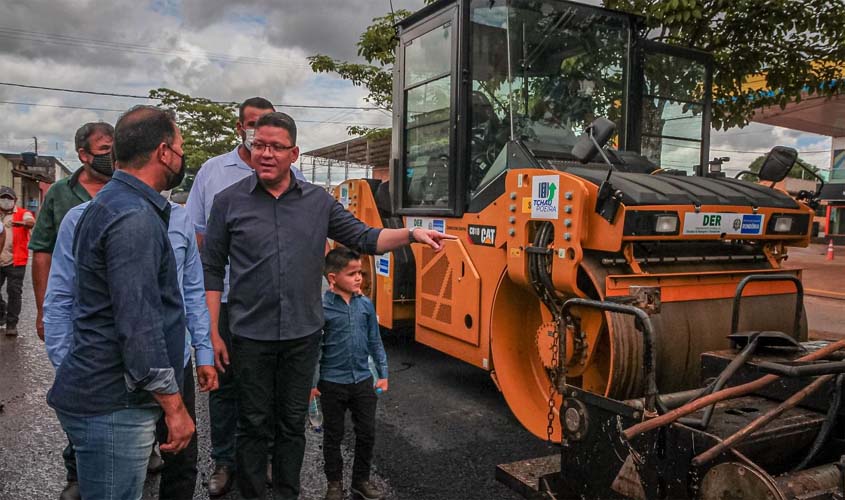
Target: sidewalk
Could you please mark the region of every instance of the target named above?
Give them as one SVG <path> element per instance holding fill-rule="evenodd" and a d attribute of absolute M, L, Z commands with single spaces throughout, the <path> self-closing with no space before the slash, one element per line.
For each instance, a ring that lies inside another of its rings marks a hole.
<path fill-rule="evenodd" d="M 827 245 L 819 244 L 813 244 L 805 248 L 788 247 L 789 257 L 785 264 L 786 268 L 801 268 L 805 295 L 804 301 L 811 338 L 830 339 L 845 339 L 845 246 L 835 246 L 834 260 L 826 260 Z"/>
<path fill-rule="evenodd" d="M 812 244 L 805 248 L 788 248 L 788 259 L 784 266 L 788 268 L 803 268 L 802 277 L 805 295 L 845 300 L 845 246 L 835 246 L 834 255 L 834 260 L 826 260 L 828 245 Z"/>

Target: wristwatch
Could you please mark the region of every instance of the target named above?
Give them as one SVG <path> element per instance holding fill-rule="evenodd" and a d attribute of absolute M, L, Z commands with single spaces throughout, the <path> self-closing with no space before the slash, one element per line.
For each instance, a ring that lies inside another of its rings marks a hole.
<path fill-rule="evenodd" d="M 414 235 L 414 231 L 420 227 L 415 226 L 410 228 L 409 229 L 409 242 L 412 243 L 418 242 L 417 241 Z"/>

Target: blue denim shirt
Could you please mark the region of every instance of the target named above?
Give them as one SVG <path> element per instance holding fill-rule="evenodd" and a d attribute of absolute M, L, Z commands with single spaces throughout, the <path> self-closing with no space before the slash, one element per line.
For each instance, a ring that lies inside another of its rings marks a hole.
<path fill-rule="evenodd" d="M 59 411 L 73 415 L 88 416 L 104 414 L 125 408 L 148 407 L 157 405 L 151 393 L 173 394 L 178 392 L 182 384 L 184 347 L 185 313 L 177 278 L 175 258 L 167 236 L 170 206 L 161 195 L 135 177 L 122 171 L 117 171 L 110 182 L 98 193 L 78 222 L 73 243 L 77 281 L 74 291 L 74 323 L 73 340 L 70 350 L 57 370 L 54 384 L 47 396 L 48 404 Z"/>
<path fill-rule="evenodd" d="M 325 291 L 323 298 L 323 306 L 325 322 L 319 366 L 319 379 L 340 384 L 360 383 L 371 376 L 369 369 L 368 356 L 373 357 L 379 378 L 388 379 L 387 357 L 381 340 L 377 318 L 373 304 L 368 298 L 362 295 L 356 295 L 352 297 L 349 304 L 340 296 L 331 291 Z"/>
<path fill-rule="evenodd" d="M 253 169 L 243 161 L 238 152 L 241 145 L 237 145 L 232 151 L 209 159 L 201 167 L 194 180 L 186 203 L 186 207 L 197 234 L 205 235 L 208 221 L 215 196 L 228 187 L 253 173 Z M 226 303 L 228 299 L 229 285 L 229 272 L 227 266 L 221 302 Z M 292 165 L 291 170 L 296 178 L 302 181 L 306 180 L 301 171 Z"/>
<path fill-rule="evenodd" d="M 184 362 L 187 366 L 193 348 L 196 354 L 197 366 L 214 365 L 213 349 L 210 340 L 210 319 L 205 300 L 203 273 L 193 227 L 183 206 L 170 202 L 171 210 L 168 235 L 176 260 L 177 276 L 185 306 L 188 331 L 191 335 L 186 335 Z M 44 301 L 44 320 L 45 344 L 48 356 L 54 367 L 58 367 L 67 354 L 73 338 L 73 305 L 76 280 L 74 261 L 72 250 L 75 228 L 89 201 L 71 208 L 62 220 L 53 253 L 47 289 Z"/>

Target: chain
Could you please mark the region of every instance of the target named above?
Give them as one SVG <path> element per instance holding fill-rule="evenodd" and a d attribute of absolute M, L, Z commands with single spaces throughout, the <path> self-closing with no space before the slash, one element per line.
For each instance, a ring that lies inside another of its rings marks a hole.
<path fill-rule="evenodd" d="M 560 330 L 559 326 L 560 318 L 556 320 L 556 327 L 553 334 L 553 341 L 551 347 L 551 361 L 552 367 L 551 372 L 548 404 L 547 425 L 547 441 L 552 444 L 552 437 L 554 430 L 554 422 L 555 396 L 557 393 L 557 387 L 556 383 L 558 375 L 558 362 L 560 335 Z"/>

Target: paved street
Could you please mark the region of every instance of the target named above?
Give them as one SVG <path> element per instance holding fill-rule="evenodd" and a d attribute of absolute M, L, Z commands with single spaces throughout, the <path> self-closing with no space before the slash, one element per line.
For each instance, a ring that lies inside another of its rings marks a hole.
<path fill-rule="evenodd" d="M 401 337 L 386 337 L 385 342 L 391 368 L 391 391 L 380 397 L 379 406 L 374 480 L 387 491 L 389 499 L 439 500 L 444 499 L 514 499 L 518 497 L 494 481 L 495 464 L 553 453 L 546 445 L 526 432 L 511 415 L 503 399 L 486 373 Z M 0 467 L 0 500 L 56 499 L 64 483 L 64 471 L 60 452 L 66 441 L 54 414 L 45 403 L 46 393 L 52 382 L 53 370 L 34 331 L 34 302 L 28 277 L 24 287 L 24 307 L 18 339 L 0 337 Z M 302 475 L 303 500 L 322 499 L 326 482 L 322 473 L 321 435 L 309 430 L 306 457 Z M 210 473 L 207 396 L 199 395 L 198 401 L 200 452 L 201 461 L 199 482 L 204 482 Z M 148 479 L 146 499 L 156 498 L 157 477 Z M 208 498 L 203 485 L 198 485 L 196 499 Z M 351 455 L 344 449 L 347 459 L 347 479 L 351 473 Z M 222 498 L 229 500 L 241 498 L 232 493 Z"/>
<path fill-rule="evenodd" d="M 486 373 L 420 345 L 403 336 L 387 336 L 385 340 L 391 367 L 391 391 L 380 397 L 374 480 L 386 490 L 389 499 L 514 499 L 518 497 L 494 481 L 495 464 L 551 454 L 554 450 L 529 434 L 517 423 Z M 45 404 L 46 393 L 52 382 L 53 371 L 34 330 L 34 304 L 27 272 L 20 335 L 17 339 L 0 336 L 0 500 L 37 499 L 55 499 L 64 484 L 64 472 L 61 457 L 64 437 L 53 412 Z M 825 261 L 819 245 L 793 252 L 792 266 L 806 267 L 805 285 L 808 289 L 839 293 L 843 291 L 841 280 L 845 266 L 845 250 L 833 262 Z M 811 294 L 805 300 L 811 332 L 818 337 L 845 337 L 845 322 L 841 320 L 843 300 Z M 303 490 L 302 499 L 321 499 L 326 487 L 321 462 L 321 435 L 309 430 L 306 457 L 302 478 Z M 201 461 L 199 482 L 204 482 L 210 474 L 207 397 L 200 394 L 198 401 L 200 452 Z M 157 476 L 148 480 L 146 498 L 156 498 Z M 198 485 L 196 498 L 207 498 L 204 486 Z M 241 497 L 233 493 L 223 498 L 233 500 Z M 348 470 L 351 458 L 346 450 Z"/>

